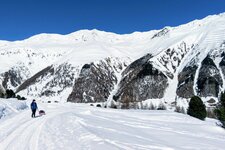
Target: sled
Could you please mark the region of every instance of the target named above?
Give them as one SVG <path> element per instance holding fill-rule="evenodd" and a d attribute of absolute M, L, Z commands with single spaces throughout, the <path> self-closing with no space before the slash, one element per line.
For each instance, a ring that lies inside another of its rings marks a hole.
<path fill-rule="evenodd" d="M 39 112 L 39 116 L 46 115 L 45 111 L 44 110 L 40 110 Z"/>

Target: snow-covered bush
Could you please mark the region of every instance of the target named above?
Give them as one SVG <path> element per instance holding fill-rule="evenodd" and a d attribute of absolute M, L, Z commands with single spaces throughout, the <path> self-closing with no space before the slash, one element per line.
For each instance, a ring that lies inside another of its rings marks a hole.
<path fill-rule="evenodd" d="M 167 110 L 167 109 L 166 105 L 162 102 L 160 102 L 160 104 L 158 106 L 157 110 Z"/>
<path fill-rule="evenodd" d="M 174 111 L 180 113 L 186 114 L 185 108 L 182 106 L 176 106 Z"/>
<path fill-rule="evenodd" d="M 214 111 L 215 111 L 214 108 L 207 108 L 207 117 L 210 118 L 216 118 L 216 115 Z"/>
<path fill-rule="evenodd" d="M 150 103 L 149 110 L 156 110 L 156 109 L 155 105 L 151 102 Z"/>

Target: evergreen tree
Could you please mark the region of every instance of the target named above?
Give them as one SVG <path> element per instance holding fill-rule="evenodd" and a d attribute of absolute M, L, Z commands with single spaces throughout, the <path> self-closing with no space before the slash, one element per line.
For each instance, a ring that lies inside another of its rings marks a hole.
<path fill-rule="evenodd" d="M 7 89 L 6 92 L 6 98 L 15 98 L 15 94 L 13 90 L 9 89 Z"/>
<path fill-rule="evenodd" d="M 225 93 L 223 93 L 225 92 L 221 93 L 220 99 L 218 104 L 215 110 L 215 113 L 217 118 L 221 123 L 223 128 L 225 128 Z"/>
<path fill-rule="evenodd" d="M 206 108 L 201 99 L 202 98 L 197 97 L 199 96 L 196 96 L 192 97 L 189 103 L 189 107 L 187 111 L 187 114 L 196 118 L 201 119 L 199 120 L 203 120 L 205 119 L 207 114 L 206 112 Z"/>
<path fill-rule="evenodd" d="M 4 93 L 0 93 L 0 98 L 4 98 Z"/>
<path fill-rule="evenodd" d="M 20 95 L 16 95 L 16 98 L 19 100 L 21 100 L 21 96 Z"/>
<path fill-rule="evenodd" d="M 26 98 L 25 97 L 21 97 L 20 101 L 21 100 L 26 100 Z"/>
<path fill-rule="evenodd" d="M 19 95 L 16 95 L 16 98 L 19 100 L 26 100 L 26 98 Z"/>

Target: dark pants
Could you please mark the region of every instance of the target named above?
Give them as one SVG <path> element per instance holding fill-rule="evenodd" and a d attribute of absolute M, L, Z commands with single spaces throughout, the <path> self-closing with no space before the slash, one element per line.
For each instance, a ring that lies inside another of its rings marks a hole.
<path fill-rule="evenodd" d="M 36 111 L 36 109 L 32 109 L 32 118 L 35 117 Z"/>

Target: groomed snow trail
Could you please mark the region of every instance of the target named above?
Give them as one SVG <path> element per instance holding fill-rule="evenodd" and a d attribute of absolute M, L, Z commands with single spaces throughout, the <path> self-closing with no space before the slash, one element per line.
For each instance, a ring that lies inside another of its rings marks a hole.
<path fill-rule="evenodd" d="M 90 150 L 94 149 L 99 150 L 148 150 L 173 150 L 192 149 L 217 150 L 224 149 L 225 138 L 225 131 L 219 127 L 216 126 L 214 120 L 201 121 L 182 114 L 166 111 L 132 110 L 119 110 L 98 108 L 83 104 L 73 104 L 69 103 L 63 104 L 43 104 L 39 103 L 39 108 L 45 110 L 47 115 L 41 117 L 33 118 L 30 117 L 31 113 L 29 109 L 25 110 L 14 115 L 4 118 L 0 120 L 0 150 L 68 150 Z"/>

